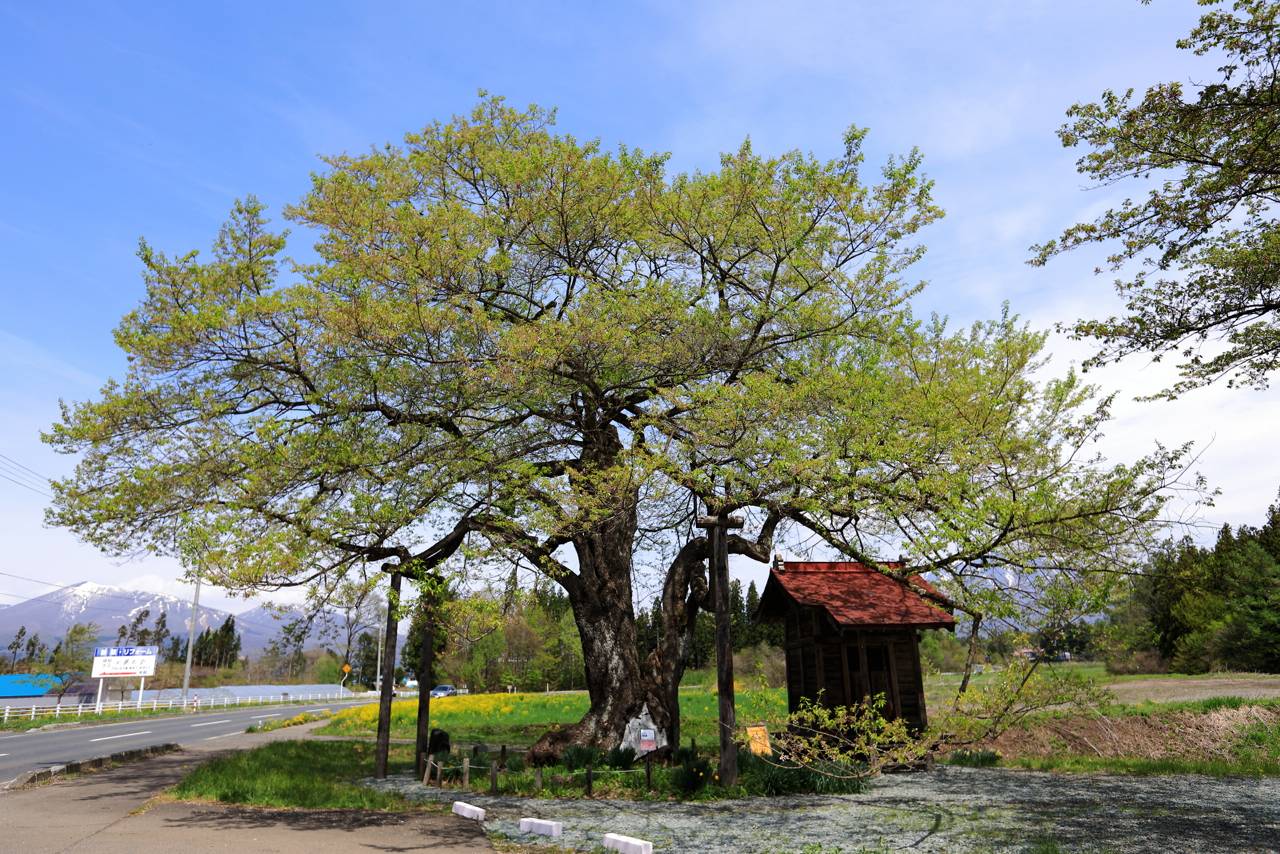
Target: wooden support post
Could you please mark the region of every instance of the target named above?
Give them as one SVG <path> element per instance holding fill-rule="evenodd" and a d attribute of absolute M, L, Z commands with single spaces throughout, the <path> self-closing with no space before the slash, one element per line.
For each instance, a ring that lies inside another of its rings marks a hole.
<path fill-rule="evenodd" d="M 423 785 L 429 785 L 431 781 L 431 759 L 425 754 L 420 754 L 420 767 L 424 767 L 424 774 L 422 779 Z"/>
<path fill-rule="evenodd" d="M 733 528 L 742 528 L 742 519 L 721 512 L 716 515 L 699 517 L 696 523 L 709 531 L 711 550 L 711 591 L 715 609 L 715 636 L 719 709 L 719 778 L 722 786 L 736 785 L 738 773 L 737 751 L 734 739 L 736 727 L 736 709 L 734 692 L 728 562 L 728 531 Z"/>
<path fill-rule="evenodd" d="M 501 769 L 505 770 L 507 766 L 507 746 L 504 744 L 500 746 L 499 763 Z"/>
<path fill-rule="evenodd" d="M 495 761 L 491 761 L 490 768 L 490 795 L 498 795 L 498 763 Z"/>
<path fill-rule="evenodd" d="M 585 778 L 585 793 L 586 797 L 592 797 L 593 781 L 593 769 L 591 765 L 588 765 L 586 769 Z"/>
<path fill-rule="evenodd" d="M 469 789 L 470 781 L 470 756 L 464 756 L 462 760 L 462 785 L 464 789 Z"/>
<path fill-rule="evenodd" d="M 645 759 L 645 768 L 646 790 L 652 790 L 652 754 L 646 754 Z"/>
<path fill-rule="evenodd" d="M 540 792 L 543 787 L 543 767 L 539 765 L 540 766 L 535 766 L 534 772 L 535 790 Z"/>
<path fill-rule="evenodd" d="M 387 778 L 388 755 L 390 744 L 391 706 L 393 697 L 398 619 L 396 611 L 398 607 L 401 584 L 401 574 L 393 570 L 391 574 L 382 656 L 382 682 L 380 686 L 379 713 L 375 747 L 375 761 L 374 778 L 383 779 Z"/>

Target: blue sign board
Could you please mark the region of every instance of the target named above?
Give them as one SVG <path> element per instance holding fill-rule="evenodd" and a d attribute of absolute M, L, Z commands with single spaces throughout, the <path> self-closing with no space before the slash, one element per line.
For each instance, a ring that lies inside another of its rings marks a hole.
<path fill-rule="evenodd" d="M 95 648 L 94 653 L 94 657 L 117 657 L 140 656 L 153 656 L 158 655 L 159 649 L 157 646 L 126 646 L 124 647 L 109 647 Z"/>

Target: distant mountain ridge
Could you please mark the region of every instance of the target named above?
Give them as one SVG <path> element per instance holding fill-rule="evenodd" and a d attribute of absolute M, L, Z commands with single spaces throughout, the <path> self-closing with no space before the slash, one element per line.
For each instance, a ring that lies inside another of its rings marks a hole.
<path fill-rule="evenodd" d="M 105 642 L 115 640 L 119 626 L 129 624 L 143 608 L 151 609 L 146 627 L 151 628 L 161 613 L 167 614 L 167 625 L 171 633 L 185 636 L 191 612 L 191 602 L 173 596 L 132 590 L 89 582 L 82 582 L 18 603 L 12 603 L 0 610 L 0 647 L 7 643 L 22 625 L 26 627 L 28 637 L 37 632 L 50 649 L 73 623 L 96 623 L 100 629 L 100 639 Z M 226 611 L 201 605 L 197 619 L 196 634 L 207 628 L 216 629 L 230 616 L 235 616 L 235 625 L 242 638 L 242 651 L 250 656 L 260 653 L 277 637 L 285 623 L 302 615 L 300 608 L 285 608 L 282 613 L 273 606 L 260 605 L 236 615 Z M 308 640 L 319 643 L 317 626 Z"/>

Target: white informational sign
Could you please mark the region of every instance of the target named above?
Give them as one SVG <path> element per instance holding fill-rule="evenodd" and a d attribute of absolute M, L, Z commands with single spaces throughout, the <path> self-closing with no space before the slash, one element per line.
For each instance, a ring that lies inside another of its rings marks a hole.
<path fill-rule="evenodd" d="M 667 737 L 664 730 L 656 726 L 645 703 L 639 715 L 627 723 L 620 746 L 632 748 L 638 757 L 667 746 Z"/>
<path fill-rule="evenodd" d="M 154 675 L 158 650 L 157 646 L 127 646 L 123 647 L 111 647 L 95 648 L 91 678 L 112 677 L 145 677 Z"/>

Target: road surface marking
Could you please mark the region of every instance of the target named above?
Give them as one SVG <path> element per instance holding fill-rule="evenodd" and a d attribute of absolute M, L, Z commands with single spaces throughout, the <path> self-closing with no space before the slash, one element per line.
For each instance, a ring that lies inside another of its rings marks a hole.
<path fill-rule="evenodd" d="M 222 719 L 220 720 L 212 721 L 195 724 L 190 725 L 193 728 L 200 727 L 231 722 L 231 719 Z"/>
<path fill-rule="evenodd" d="M 327 707 L 323 708 L 308 710 L 307 709 L 307 713 L 317 712 L 324 711 L 332 711 Z"/>
<path fill-rule="evenodd" d="M 90 742 L 96 742 L 146 734 L 150 734 L 152 731 L 141 731 L 136 732 L 90 739 Z"/>
<path fill-rule="evenodd" d="M 228 733 L 209 737 L 203 740 L 213 740 L 241 734 L 239 731 L 236 731 Z"/>
<path fill-rule="evenodd" d="M 10 755 L 7 753 L 0 753 L 0 757 L 4 757 Z"/>
<path fill-rule="evenodd" d="M 22 737 L 22 735 L 14 735 L 10 736 L 0 737 L 0 740 L 7 740 L 15 738 Z M 27 733 L 22 734 L 27 736 Z"/>
<path fill-rule="evenodd" d="M 273 713 L 269 714 L 253 716 L 255 720 L 256 719 L 260 719 L 280 716 L 280 713 Z"/>

